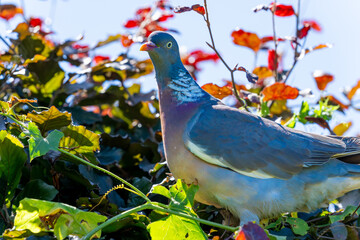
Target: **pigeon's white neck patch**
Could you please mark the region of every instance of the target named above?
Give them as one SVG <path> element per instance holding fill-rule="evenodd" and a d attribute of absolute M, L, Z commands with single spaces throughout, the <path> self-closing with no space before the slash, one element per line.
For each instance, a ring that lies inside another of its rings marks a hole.
<path fill-rule="evenodd" d="M 195 102 L 206 95 L 204 92 L 201 88 L 194 80 L 190 75 L 189 73 L 184 70 L 180 69 L 178 71 L 173 73 L 171 77 L 171 81 L 168 85 L 168 87 L 175 91 L 172 93 L 174 98 L 175 98 L 180 102 L 178 103 Z"/>

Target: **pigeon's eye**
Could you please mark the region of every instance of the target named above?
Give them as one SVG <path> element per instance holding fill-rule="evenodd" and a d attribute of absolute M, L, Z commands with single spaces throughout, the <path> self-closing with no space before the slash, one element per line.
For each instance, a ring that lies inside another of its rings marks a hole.
<path fill-rule="evenodd" d="M 167 48 L 171 48 L 172 46 L 172 42 L 168 42 L 167 44 Z"/>

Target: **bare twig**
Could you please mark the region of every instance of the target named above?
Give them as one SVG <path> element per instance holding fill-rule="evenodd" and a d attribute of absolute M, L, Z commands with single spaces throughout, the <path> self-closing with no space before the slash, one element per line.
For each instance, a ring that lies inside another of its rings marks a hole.
<path fill-rule="evenodd" d="M 276 36 L 275 19 L 275 18 L 276 0 L 274 0 L 273 7 L 271 8 L 273 8 L 271 12 L 272 14 L 272 26 L 273 30 L 274 46 L 275 55 L 274 58 L 275 65 L 274 74 L 275 81 L 277 82 L 279 81 L 278 76 L 278 57 L 277 52 L 278 42 Z"/>
<path fill-rule="evenodd" d="M 295 43 L 294 56 L 293 63 L 291 67 L 286 74 L 284 80 L 284 84 L 287 81 L 290 75 L 298 61 L 299 54 L 298 49 L 298 38 L 299 26 L 300 12 L 301 0 L 298 0 L 297 13 L 295 14 L 296 18 L 295 38 Z M 304 42 L 303 47 L 305 44 Z M 305 39 L 306 41 L 306 38 Z"/>
<path fill-rule="evenodd" d="M 208 13 L 207 0 L 204 0 L 205 14 L 204 16 L 203 14 L 204 21 L 206 22 L 210 37 L 211 41 L 211 44 L 207 42 L 206 41 L 207 44 L 217 55 L 226 68 L 229 70 L 233 87 L 233 92 L 236 98 L 245 108 L 248 112 L 247 106 L 245 100 L 241 98 L 236 87 L 235 81 L 234 78 L 234 72 L 237 71 L 236 65 L 234 68 L 232 68 L 230 67 L 223 58 L 218 51 L 215 46 L 215 42 L 213 36 L 210 24 L 209 15 Z"/>

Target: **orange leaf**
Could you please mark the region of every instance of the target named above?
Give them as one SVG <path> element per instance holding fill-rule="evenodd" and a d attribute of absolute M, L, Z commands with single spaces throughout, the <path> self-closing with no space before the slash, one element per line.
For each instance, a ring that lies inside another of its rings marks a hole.
<path fill-rule="evenodd" d="M 297 98 L 299 94 L 299 90 L 296 88 L 290 86 L 283 83 L 275 83 L 271 85 L 264 88 L 262 92 L 264 96 L 263 100 L 265 101 L 274 100 L 278 100 L 293 99 Z"/>
<path fill-rule="evenodd" d="M 2 18 L 6 20 L 7 21 L 14 17 L 17 14 L 22 14 L 23 12 L 24 11 L 20 8 L 19 8 L 12 4 L 2 4 L 4 5 L 0 5 L 0 18 Z"/>
<path fill-rule="evenodd" d="M 193 10 L 202 15 L 206 14 L 205 13 L 205 11 L 204 7 L 198 4 L 193 5 L 191 6 L 192 10 Z"/>
<path fill-rule="evenodd" d="M 347 95 L 347 98 L 350 100 L 352 100 L 353 97 L 357 91 L 360 87 L 360 79 L 357 83 L 357 85 L 353 87 Z"/>
<path fill-rule="evenodd" d="M 130 47 L 132 45 L 133 41 L 128 35 L 122 35 L 121 38 L 121 42 L 124 47 Z"/>
<path fill-rule="evenodd" d="M 11 107 L 16 104 L 19 103 L 36 103 L 37 101 L 38 100 L 24 99 L 18 99 L 17 97 L 13 96 L 11 96 L 11 98 L 8 102 L 10 107 Z"/>
<path fill-rule="evenodd" d="M 246 32 L 240 29 L 239 30 L 233 31 L 231 35 L 233 38 L 233 42 L 238 45 L 247 47 L 251 49 L 256 52 L 260 49 L 261 41 L 257 34 L 249 32 Z"/>
<path fill-rule="evenodd" d="M 352 126 L 352 122 L 349 122 L 345 123 L 341 123 L 334 127 L 333 131 L 336 135 L 341 136 Z"/>
<path fill-rule="evenodd" d="M 324 98 L 328 98 L 331 103 L 335 104 L 340 106 L 340 109 L 348 109 L 349 107 L 350 106 L 346 105 L 334 97 L 334 96 L 331 95 Z"/>
<path fill-rule="evenodd" d="M 312 52 L 312 51 L 321 49 L 326 48 L 332 48 L 332 45 L 328 43 L 324 44 L 320 44 L 316 46 L 305 50 L 305 54 Z"/>
<path fill-rule="evenodd" d="M 316 31 L 320 32 L 321 30 L 321 26 L 314 20 L 305 20 L 301 23 L 305 26 L 309 26 Z"/>
<path fill-rule="evenodd" d="M 258 76 L 260 80 L 261 79 L 265 79 L 264 78 L 270 77 L 272 76 L 272 72 L 268 67 L 264 66 L 259 66 L 261 67 L 256 67 L 253 71 L 252 73 Z"/>
<path fill-rule="evenodd" d="M 326 87 L 328 83 L 333 81 L 334 78 L 333 75 L 326 73 L 323 72 L 319 70 L 318 70 L 313 73 L 314 80 L 315 78 L 317 85 L 317 86 L 319 90 L 325 90 Z"/>
<path fill-rule="evenodd" d="M 248 90 L 245 85 L 236 85 L 237 92 L 238 91 L 243 90 L 247 91 Z M 225 87 L 226 86 L 232 89 L 233 87 L 232 81 L 228 80 L 224 80 L 226 83 Z"/>
<path fill-rule="evenodd" d="M 215 84 L 209 83 L 202 86 L 203 91 L 204 90 L 213 96 L 219 99 L 222 99 L 232 94 L 232 91 L 230 87 L 229 86 L 225 86 L 221 87 Z"/>

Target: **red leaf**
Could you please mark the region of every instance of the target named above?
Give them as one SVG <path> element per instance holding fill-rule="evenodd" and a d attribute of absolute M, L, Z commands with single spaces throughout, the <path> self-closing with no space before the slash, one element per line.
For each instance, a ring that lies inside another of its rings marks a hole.
<path fill-rule="evenodd" d="M 121 38 L 121 42 L 124 47 L 129 47 L 133 44 L 133 40 L 128 36 L 130 35 L 122 35 Z"/>
<path fill-rule="evenodd" d="M 302 39 L 302 38 L 306 37 L 310 29 L 310 26 L 304 26 L 303 28 L 299 30 L 297 34 L 298 38 Z"/>
<path fill-rule="evenodd" d="M 140 25 L 139 21 L 135 20 L 128 20 L 124 25 L 125 28 L 132 28 L 136 27 Z"/>
<path fill-rule="evenodd" d="M 322 30 L 320 25 L 314 20 L 305 20 L 301 23 L 305 26 L 309 26 L 316 31 L 320 32 Z"/>
<path fill-rule="evenodd" d="M 274 3 L 271 3 L 269 7 L 274 13 L 277 17 L 278 16 L 282 17 L 291 16 L 295 14 L 293 7 L 290 5 L 276 4 L 276 6 L 274 6 Z"/>
<path fill-rule="evenodd" d="M 161 15 L 156 21 L 161 22 L 163 22 L 170 18 L 174 17 L 174 15 L 172 14 L 163 14 L 165 15 Z"/>
<path fill-rule="evenodd" d="M 315 123 L 321 127 L 324 128 L 328 129 L 331 133 L 332 131 L 327 121 L 322 118 L 318 117 L 316 117 L 306 116 L 305 119 L 310 122 Z"/>
<path fill-rule="evenodd" d="M 181 13 L 191 11 L 193 11 L 191 10 L 195 11 L 200 14 L 203 15 L 205 14 L 205 10 L 204 7 L 198 4 L 196 4 L 189 7 L 185 7 L 187 6 L 181 7 L 177 7 L 174 9 L 174 13 Z"/>
<path fill-rule="evenodd" d="M 2 18 L 6 20 L 7 21 L 14 17 L 17 14 L 23 14 L 23 10 L 20 8 L 19 8 L 12 4 L 2 4 L 4 5 L 0 5 L 0 18 Z"/>
<path fill-rule="evenodd" d="M 270 41 L 273 41 L 274 39 L 274 37 L 272 36 L 267 36 L 262 38 L 261 39 L 261 44 L 264 44 Z M 284 41 L 286 40 L 282 38 L 277 38 L 278 43 L 279 42 Z"/>
<path fill-rule="evenodd" d="M 39 18 L 33 18 L 31 17 L 29 21 L 29 26 L 34 28 L 35 27 L 39 26 L 41 29 L 42 23 L 43 21 Z"/>
<path fill-rule="evenodd" d="M 268 68 L 273 71 L 278 68 L 279 64 L 279 55 L 275 53 L 275 50 L 271 49 L 272 50 L 268 50 Z"/>
<path fill-rule="evenodd" d="M 140 22 L 144 20 L 149 12 L 151 11 L 151 7 L 144 7 L 146 8 L 141 8 L 136 11 L 136 14 L 137 16 L 140 20 Z"/>
<path fill-rule="evenodd" d="M 269 240 L 269 239 L 265 231 L 258 225 L 254 223 L 250 222 L 246 224 L 241 228 L 241 229 L 235 240 Z"/>
<path fill-rule="evenodd" d="M 275 83 L 271 85 L 266 87 L 263 89 L 262 93 L 264 96 L 263 101 L 276 100 L 295 99 L 297 98 L 299 94 L 299 90 L 296 88 L 290 86 L 283 83 Z"/>
<path fill-rule="evenodd" d="M 202 15 L 206 14 L 205 13 L 205 8 L 202 6 L 198 4 L 194 5 L 193 4 L 191 8 L 193 8 L 191 9 Z"/>
<path fill-rule="evenodd" d="M 96 64 L 98 64 L 107 60 L 110 60 L 110 58 L 111 57 L 98 55 L 93 58 L 95 59 L 93 59 Z"/>
<path fill-rule="evenodd" d="M 261 41 L 257 35 L 257 34 L 249 32 L 246 32 L 241 29 L 240 29 L 232 32 L 231 36 L 233 37 L 233 42 L 238 45 L 247 47 L 251 49 L 256 52 L 260 49 L 261 43 Z"/>
<path fill-rule="evenodd" d="M 232 95 L 232 91 L 230 87 L 226 85 L 222 87 L 219 86 L 215 84 L 209 83 L 202 86 L 203 91 L 204 90 L 213 96 L 219 99 L 222 99 L 230 95 Z"/>
<path fill-rule="evenodd" d="M 198 62 L 199 63 L 203 61 L 207 61 L 211 60 L 215 62 L 220 59 L 219 58 L 216 53 L 210 54 L 212 53 L 206 53 L 201 50 L 195 50 L 193 51 L 184 57 L 183 56 L 182 60 L 185 65 L 189 65 L 194 67 L 197 70 L 199 70 L 198 66 Z"/>
<path fill-rule="evenodd" d="M 333 81 L 334 78 L 333 75 L 329 74 L 319 70 L 318 70 L 314 72 L 313 71 L 313 76 L 317 84 L 318 89 L 321 90 L 325 90 L 326 87 L 328 83 Z"/>

